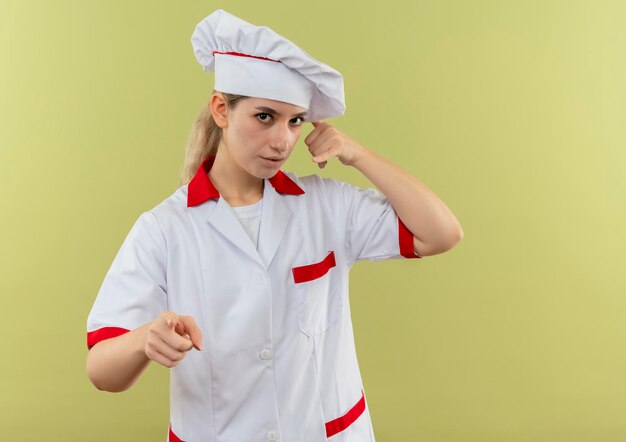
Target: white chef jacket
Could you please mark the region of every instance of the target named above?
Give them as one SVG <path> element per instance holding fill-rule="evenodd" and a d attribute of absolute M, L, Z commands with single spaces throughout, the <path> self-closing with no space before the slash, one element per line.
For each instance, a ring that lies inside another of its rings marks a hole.
<path fill-rule="evenodd" d="M 261 198 L 258 202 L 251 205 L 232 207 L 236 215 L 239 220 L 256 248 L 258 249 L 258 239 L 260 231 L 260 224 L 262 209 L 262 205 L 263 199 Z"/>
<path fill-rule="evenodd" d="M 159 204 L 139 216 L 124 241 L 104 279 L 87 321 L 88 347 L 141 326 L 167 310 L 194 317 L 203 334 L 203 351 L 190 350 L 180 364 L 170 370 L 170 416 L 168 441 L 237 442 L 268 441 L 303 442 L 375 442 L 356 354 L 348 294 L 348 271 L 355 261 L 421 257 L 414 253 L 413 236 L 398 217 L 388 200 L 374 189 L 362 189 L 345 182 L 313 175 L 301 177 L 282 171 L 265 180 L 258 251 L 230 207 L 207 176 L 215 157 L 209 157 L 202 163 L 193 179 Z"/>

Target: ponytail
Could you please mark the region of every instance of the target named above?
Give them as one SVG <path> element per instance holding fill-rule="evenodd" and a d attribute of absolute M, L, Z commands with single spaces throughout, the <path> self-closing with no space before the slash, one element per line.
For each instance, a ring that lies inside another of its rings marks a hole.
<path fill-rule="evenodd" d="M 186 144 L 184 163 L 180 177 L 180 185 L 185 185 L 191 180 L 202 162 L 208 157 L 216 154 L 221 140 L 222 130 L 215 122 L 211 113 L 209 100 L 200 112 L 193 125 Z M 227 105 L 229 109 L 234 109 L 238 101 L 247 97 L 241 95 L 229 94 L 220 92 L 226 100 Z"/>

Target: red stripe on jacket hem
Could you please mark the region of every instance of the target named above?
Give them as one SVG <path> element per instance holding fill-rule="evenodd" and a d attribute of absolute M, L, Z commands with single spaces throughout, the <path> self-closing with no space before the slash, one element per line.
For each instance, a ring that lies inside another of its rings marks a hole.
<path fill-rule="evenodd" d="M 89 350 L 97 343 L 101 341 L 119 336 L 124 334 L 130 331 L 130 330 L 124 328 L 116 327 L 104 327 L 87 333 L 87 345 Z"/>
<path fill-rule="evenodd" d="M 172 430 L 171 428 L 171 424 L 170 423 L 169 432 L 169 437 L 168 441 L 171 442 L 185 442 L 177 436 L 176 435 Z"/>
<path fill-rule="evenodd" d="M 399 243 L 400 253 L 403 257 L 408 258 L 420 258 L 422 257 L 415 253 L 414 241 L 413 240 L 413 235 L 404 224 L 398 216 L 399 236 Z"/>
<path fill-rule="evenodd" d="M 340 417 L 326 423 L 326 434 L 328 438 L 344 430 L 348 427 L 364 412 L 365 408 L 365 402 L 364 393 L 362 389 L 362 397 L 347 413 Z"/>

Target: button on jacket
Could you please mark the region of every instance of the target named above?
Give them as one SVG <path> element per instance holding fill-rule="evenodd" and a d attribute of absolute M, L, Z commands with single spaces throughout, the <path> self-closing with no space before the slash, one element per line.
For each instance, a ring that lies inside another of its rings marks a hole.
<path fill-rule="evenodd" d="M 170 370 L 170 414 L 169 441 L 235 442 L 270 441 L 301 442 L 369 442 L 375 440 L 355 349 L 348 293 L 349 268 L 362 259 L 419 258 L 413 251 L 413 236 L 398 217 L 388 200 L 374 189 L 361 189 L 346 182 L 314 175 L 299 177 L 283 171 L 264 181 L 263 200 L 258 251 L 230 207 L 207 176 L 215 157 L 210 157 L 201 164 L 193 179 L 151 210 L 142 213 L 131 228 L 106 275 L 86 323 L 88 348 L 100 341 L 120 335 L 155 319 L 163 310 L 193 317 L 203 333 L 203 351 L 190 350 L 180 364 Z"/>

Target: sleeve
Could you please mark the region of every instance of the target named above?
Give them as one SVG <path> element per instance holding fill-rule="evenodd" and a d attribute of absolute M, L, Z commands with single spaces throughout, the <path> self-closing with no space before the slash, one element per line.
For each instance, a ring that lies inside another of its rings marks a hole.
<path fill-rule="evenodd" d="M 328 178 L 324 178 L 327 189 L 332 189 L 333 195 L 329 196 L 334 202 L 334 210 L 344 214 L 345 225 L 345 245 L 348 257 L 354 262 L 365 259 L 375 261 L 390 259 L 403 259 L 422 258 L 414 252 L 413 234 L 406 227 L 393 208 L 389 200 L 380 192 L 372 188 L 360 188 L 349 183 Z"/>
<path fill-rule="evenodd" d="M 87 345 L 89 349 L 98 342 L 121 335 L 150 321 L 167 309 L 166 266 L 166 243 L 155 215 L 150 212 L 144 212 L 139 217 L 124 240 L 103 281 L 87 320 Z"/>

